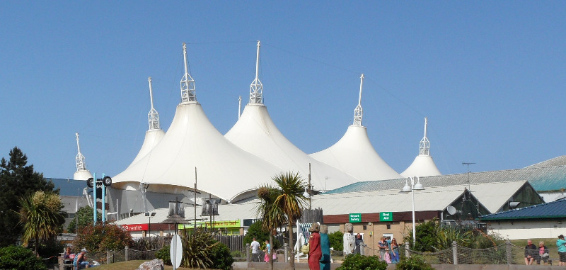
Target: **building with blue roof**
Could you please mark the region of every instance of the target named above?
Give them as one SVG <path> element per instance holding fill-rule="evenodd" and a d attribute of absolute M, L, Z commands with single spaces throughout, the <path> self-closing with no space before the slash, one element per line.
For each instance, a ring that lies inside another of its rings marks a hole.
<path fill-rule="evenodd" d="M 526 207 L 482 216 L 477 219 L 487 223 L 488 231 L 499 234 L 510 239 L 550 238 L 556 238 L 558 235 L 566 233 L 566 199 L 562 199 L 555 201 Z"/>

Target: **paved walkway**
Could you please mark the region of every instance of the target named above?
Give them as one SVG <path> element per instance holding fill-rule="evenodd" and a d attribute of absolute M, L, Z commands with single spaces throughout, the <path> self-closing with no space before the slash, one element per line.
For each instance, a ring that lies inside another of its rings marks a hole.
<path fill-rule="evenodd" d="M 441 264 L 432 264 L 433 268 L 444 270 L 534 270 L 566 269 L 566 267 L 542 265 L 534 265 L 530 266 L 522 265 L 508 265 L 504 264 L 500 265 L 488 265 L 466 264 L 459 265 Z M 269 264 L 264 262 L 235 262 L 233 265 L 233 269 L 255 269 L 260 270 L 270 269 Z M 280 270 L 289 269 L 289 263 L 281 262 L 274 262 L 274 269 Z M 309 269 L 307 263 L 301 263 L 295 263 L 295 269 L 300 270 L 304 270 Z M 332 270 L 338 268 L 341 264 L 339 263 L 330 264 Z M 387 270 L 395 270 L 395 265 L 389 265 Z"/>

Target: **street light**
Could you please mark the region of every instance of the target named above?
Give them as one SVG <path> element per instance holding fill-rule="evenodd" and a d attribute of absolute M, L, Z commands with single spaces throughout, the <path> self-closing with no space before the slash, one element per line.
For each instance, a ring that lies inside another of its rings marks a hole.
<path fill-rule="evenodd" d="M 154 217 L 156 213 L 154 212 L 151 213 L 147 212 L 146 211 L 145 216 L 149 217 L 148 218 L 148 237 L 152 236 L 150 234 L 150 225 L 151 225 L 150 221 L 151 217 Z"/>
<path fill-rule="evenodd" d="M 412 217 L 413 245 L 413 249 L 415 246 L 416 240 L 416 236 L 415 215 L 415 208 L 414 191 L 417 190 L 424 190 L 423 186 L 420 182 L 420 178 L 417 176 L 413 177 L 409 177 L 407 180 L 406 178 L 406 183 L 401 192 L 411 192 L 412 196 Z M 411 182 L 411 185 L 409 186 L 408 182 L 409 178 Z M 415 183 L 415 177 L 417 181 L 416 185 Z"/>

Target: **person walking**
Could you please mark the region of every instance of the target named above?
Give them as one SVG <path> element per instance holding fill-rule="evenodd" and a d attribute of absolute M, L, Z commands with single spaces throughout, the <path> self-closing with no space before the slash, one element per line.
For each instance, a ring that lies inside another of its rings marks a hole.
<path fill-rule="evenodd" d="M 255 237 L 254 237 L 252 242 L 251 242 L 250 246 L 252 250 L 252 262 L 259 262 L 259 256 L 260 244 L 256 239 Z"/>
<path fill-rule="evenodd" d="M 308 264 L 310 270 L 320 270 L 320 259 L 322 258 L 321 241 L 319 232 L 320 230 L 318 223 L 313 223 L 309 230 L 311 234 L 309 238 L 309 247 Z"/>
<path fill-rule="evenodd" d="M 564 237 L 564 235 L 560 234 L 562 235 L 559 235 L 557 240 L 556 245 L 558 248 L 559 262 L 559 266 L 566 266 L 566 241 Z"/>
<path fill-rule="evenodd" d="M 265 262 L 269 262 L 270 260 L 271 248 L 271 244 L 270 246 L 269 240 L 265 240 L 265 244 L 266 248 L 264 251 L 265 252 L 264 259 Z"/>
<path fill-rule="evenodd" d="M 330 243 L 328 233 L 328 226 L 326 225 L 321 225 L 319 234 L 320 236 L 321 250 L 320 269 L 323 270 L 330 270 L 331 262 L 332 258 L 331 260 Z"/>

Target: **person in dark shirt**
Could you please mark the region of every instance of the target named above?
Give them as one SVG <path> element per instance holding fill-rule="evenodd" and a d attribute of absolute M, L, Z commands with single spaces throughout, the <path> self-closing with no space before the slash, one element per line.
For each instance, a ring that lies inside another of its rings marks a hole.
<path fill-rule="evenodd" d="M 533 244 L 531 239 L 529 239 L 528 242 L 527 247 L 526 245 L 524 254 L 525 258 L 525 264 L 528 265 L 532 265 L 538 251 L 536 245 Z"/>
<path fill-rule="evenodd" d="M 355 254 L 361 254 L 361 249 L 363 248 L 363 244 L 364 244 L 363 240 L 360 234 L 359 233 L 356 235 L 355 242 Z"/>

